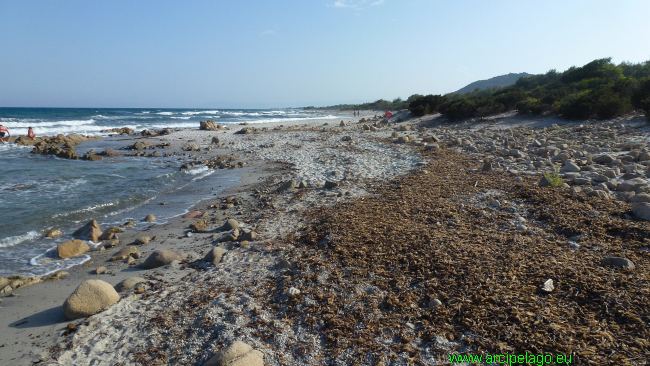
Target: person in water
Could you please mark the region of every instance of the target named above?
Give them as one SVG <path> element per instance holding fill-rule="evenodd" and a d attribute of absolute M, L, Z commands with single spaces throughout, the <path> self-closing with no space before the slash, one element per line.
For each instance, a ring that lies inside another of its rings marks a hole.
<path fill-rule="evenodd" d="M 7 140 L 5 139 L 10 136 L 10 132 L 9 132 L 8 128 L 1 124 L 0 125 L 0 142 L 4 142 L 3 143 Z"/>
<path fill-rule="evenodd" d="M 34 132 L 32 127 L 28 127 L 27 136 L 29 139 L 34 140 L 36 136 Z"/>

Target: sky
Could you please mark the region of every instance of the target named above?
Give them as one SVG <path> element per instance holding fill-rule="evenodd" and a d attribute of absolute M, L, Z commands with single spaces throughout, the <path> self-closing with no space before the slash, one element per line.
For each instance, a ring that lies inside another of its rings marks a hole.
<path fill-rule="evenodd" d="M 193 0 L 179 1 L 157 0 L 59 0 L 0 0 L 0 106 L 91 107 L 134 107 L 255 108 L 317 106 L 408 97 L 412 94 L 434 94 L 452 92 L 471 82 L 511 72 L 543 73 L 551 69 L 561 70 L 599 58 L 612 57 L 615 62 L 639 62 L 650 60 L 650 21 L 650 0 L 543 0 L 277 0 L 259 1 Z"/>

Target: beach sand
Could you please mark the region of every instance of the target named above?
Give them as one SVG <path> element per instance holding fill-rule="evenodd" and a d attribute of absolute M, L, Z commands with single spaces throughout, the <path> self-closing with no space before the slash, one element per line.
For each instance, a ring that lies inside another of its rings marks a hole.
<path fill-rule="evenodd" d="M 170 142 L 165 151 L 188 161 L 206 162 L 219 156 L 242 162 L 240 184 L 194 206 L 200 217 L 181 217 L 142 231 L 125 231 L 118 247 L 93 253 L 92 261 L 71 270 L 68 277 L 18 289 L 15 297 L 2 298 L 0 317 L 0 364 L 90 365 L 143 364 L 201 365 L 221 349 L 239 339 L 262 352 L 266 365 L 377 364 L 437 364 L 451 352 L 498 350 L 575 352 L 582 364 L 630 361 L 648 349 L 647 309 L 639 305 L 650 299 L 648 255 L 650 227 L 630 213 L 629 198 L 617 191 L 598 196 L 565 176 L 570 185 L 550 191 L 538 188 L 538 178 L 548 165 L 537 166 L 535 139 L 544 139 L 542 146 L 564 144 L 582 166 L 580 145 L 591 155 L 610 151 L 619 154 L 647 150 L 650 133 L 635 120 L 613 121 L 585 128 L 574 123 L 557 127 L 545 122 L 516 122 L 505 116 L 482 126 L 445 124 L 437 117 L 416 118 L 396 125 L 357 121 L 314 121 L 238 126 L 216 131 L 184 130 L 145 139 L 151 143 Z M 64 319 L 61 304 L 84 278 L 100 278 L 114 285 L 132 275 L 146 278 L 145 292 L 123 291 L 121 301 L 95 316 L 70 322 Z M 154 249 L 172 249 L 187 256 L 183 262 L 146 270 L 120 262 L 106 262 L 112 254 L 144 233 L 155 239 L 141 247 L 140 264 Z M 497 257 L 504 253 L 538 262 L 537 270 L 508 267 L 511 278 L 497 278 L 499 272 L 481 272 L 460 268 L 480 256 Z M 597 283 L 598 295 L 608 297 L 608 305 L 623 300 L 629 321 L 620 327 L 608 326 L 621 318 L 601 313 L 601 305 L 585 305 L 571 291 Z M 538 288 L 548 277 L 555 280 L 557 298 L 547 302 L 552 310 L 544 315 L 545 331 L 572 338 L 550 342 L 539 337 L 525 337 L 536 332 L 533 314 L 542 312 L 544 299 Z M 564 318 L 582 324 L 598 314 L 604 318 L 600 343 L 582 341 L 591 335 L 581 326 L 576 333 L 553 328 Z M 237 219 L 243 232 L 254 231 L 256 237 L 229 241 L 220 227 L 226 219 Z M 606 268 L 599 261 L 608 254 L 629 258 L 637 265 L 632 272 Z M 227 250 L 220 263 L 214 265 L 201 259 L 216 245 Z M 520 321 L 517 334 L 486 339 L 489 329 L 507 333 L 507 323 Z M 598 213 L 586 226 L 573 218 L 587 207 Z M 572 262 L 572 241 L 579 242 L 584 253 L 579 262 Z M 204 219 L 209 232 L 186 234 L 199 219 Z M 467 305 L 457 288 L 477 289 Z M 492 302 L 491 297 L 512 292 L 505 303 Z M 200 145 L 201 151 L 182 151 L 187 142 Z M 93 268 L 105 265 L 111 274 L 91 274 Z M 498 316 L 509 309 L 520 309 L 512 318 Z M 613 130 L 617 141 L 602 143 Z M 607 349 L 624 349 L 617 354 L 604 354 Z M 578 268 L 587 268 L 589 275 L 579 275 Z M 566 211 L 554 216 L 554 205 Z M 492 284 L 480 276 L 496 276 Z M 648 166 L 638 159 L 639 172 Z M 635 188 L 640 195 L 648 184 Z M 463 306 L 473 316 L 462 316 Z M 491 318 L 502 322 L 490 325 Z M 506 140 L 505 147 L 494 147 Z"/>

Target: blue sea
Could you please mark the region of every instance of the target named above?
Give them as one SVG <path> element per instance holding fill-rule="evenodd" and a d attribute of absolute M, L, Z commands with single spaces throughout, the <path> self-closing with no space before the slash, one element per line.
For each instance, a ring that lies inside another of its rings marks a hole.
<path fill-rule="evenodd" d="M 193 203 L 210 197 L 239 183 L 238 170 L 224 170 L 212 171 L 205 168 L 186 171 L 179 171 L 181 162 L 174 158 L 114 157 L 96 161 L 68 160 L 53 157 L 30 154 L 32 148 L 0 143 L 0 276 L 17 275 L 44 275 L 88 261 L 88 256 L 64 260 L 55 258 L 53 250 L 58 242 L 69 239 L 72 232 L 91 218 L 95 218 L 104 226 L 121 224 L 130 219 L 136 220 L 140 229 L 146 226 L 141 220 L 146 214 L 155 213 L 161 223 L 186 212 Z M 115 109 L 31 108 L 0 108 L 0 123 L 8 127 L 13 136 L 24 135 L 30 125 L 39 136 L 76 133 L 94 135 L 107 135 L 101 131 L 119 127 L 129 127 L 136 130 L 166 128 L 198 128 L 199 121 L 209 119 L 225 124 L 294 121 L 316 119 L 334 119 L 345 117 L 316 111 L 297 109 L 251 110 L 215 109 Z M 120 148 L 126 143 L 117 137 L 84 142 L 76 149 L 81 153 L 88 149 Z M 61 228 L 66 235 L 56 240 L 42 238 L 42 232 L 51 227 Z"/>

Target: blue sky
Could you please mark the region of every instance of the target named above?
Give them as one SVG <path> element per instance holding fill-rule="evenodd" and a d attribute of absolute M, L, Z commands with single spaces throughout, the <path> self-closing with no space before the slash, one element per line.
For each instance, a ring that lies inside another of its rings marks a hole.
<path fill-rule="evenodd" d="M 382 98 L 408 97 L 412 93 L 447 93 L 470 82 L 510 72 L 542 73 L 552 68 L 560 70 L 603 57 L 612 57 L 616 61 L 649 61 L 650 1 L 550 0 L 541 1 L 523 0 L 319 0 L 217 1 L 115 0 L 107 1 L 69 0 L 56 1 L 0 0 L 0 106 L 143 107 L 271 107 L 318 105 L 370 101 Z"/>

